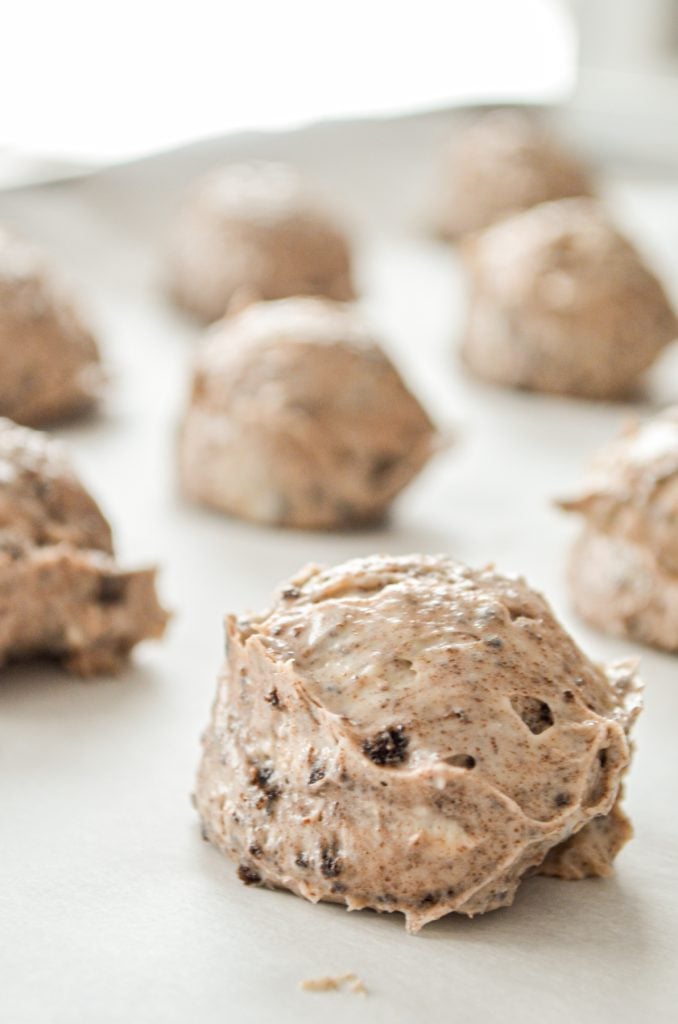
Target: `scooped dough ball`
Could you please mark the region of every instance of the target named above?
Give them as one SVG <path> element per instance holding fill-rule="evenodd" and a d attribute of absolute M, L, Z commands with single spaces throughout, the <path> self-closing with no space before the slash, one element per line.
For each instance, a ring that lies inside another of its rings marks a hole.
<path fill-rule="evenodd" d="M 142 639 L 162 636 L 167 618 L 156 597 L 153 570 L 123 571 L 114 560 L 110 527 L 98 507 L 73 474 L 60 445 L 36 431 L 25 429 L 3 419 L 0 423 L 0 666 L 7 661 L 45 655 L 59 660 L 70 670 L 83 675 L 119 670 L 132 647 Z"/>
<path fill-rule="evenodd" d="M 678 335 L 678 324 L 661 285 L 634 248 L 609 222 L 597 202 L 587 199 L 566 199 L 533 208 L 496 224 L 470 242 L 466 255 L 471 291 L 462 355 L 466 365 L 478 376 L 499 384 L 597 399 L 622 397 L 629 393 L 661 350 Z"/>
<path fill-rule="evenodd" d="M 70 297 L 40 250 L 0 228 L 0 414 L 27 425 L 44 424 L 83 411 L 95 402 L 102 383 L 102 374 L 96 342 L 82 321 Z"/>
<path fill-rule="evenodd" d="M 437 221 L 440 234 L 452 239 L 486 227 L 508 214 L 550 200 L 591 194 L 591 183 L 588 174 L 575 158 L 563 151 L 536 118 L 516 110 L 493 110 L 476 119 L 449 145 L 443 165 L 441 193 L 438 204 Z"/>
<path fill-rule="evenodd" d="M 616 804 L 629 758 L 628 729 L 639 709 L 638 684 L 628 662 L 605 670 L 588 660 L 558 623 L 545 601 L 520 579 L 500 576 L 490 569 L 474 571 L 445 557 L 360 558 L 331 569 L 309 567 L 282 587 L 269 612 L 244 619 L 227 618 L 227 655 L 204 744 L 195 797 L 206 837 L 236 862 L 243 882 L 287 889 L 309 899 L 404 913 L 411 932 L 451 911 L 474 915 L 511 904 L 520 879 L 535 869 L 570 879 L 610 873 L 611 861 L 630 834 L 630 826 Z"/>
<path fill-rule="evenodd" d="M 575 606 L 582 617 L 599 629 L 672 651 L 678 651 L 678 410 L 678 405 L 645 422 L 632 423 L 619 438 L 604 448 L 595 459 L 578 496 L 560 503 L 565 509 L 579 513 L 584 519 L 584 528 L 573 549 L 569 567 L 569 583 Z"/>
<path fill-rule="evenodd" d="M 181 430 L 179 456 L 184 491 L 192 498 L 236 516 L 256 522 L 304 528 L 337 528 L 363 525 L 382 518 L 394 496 L 416 475 L 431 453 L 435 436 L 432 424 L 353 307 L 309 297 L 256 304 L 212 327 L 197 356 L 189 407 Z"/>
<path fill-rule="evenodd" d="M 348 242 L 341 228 L 312 196 L 295 170 L 283 164 L 252 162 L 221 167 L 198 182 L 189 196 L 176 224 L 170 256 L 170 286 L 178 304 L 207 323 L 222 317 L 233 304 L 254 299 L 276 299 L 296 295 L 323 295 L 340 301 L 353 298 Z"/>

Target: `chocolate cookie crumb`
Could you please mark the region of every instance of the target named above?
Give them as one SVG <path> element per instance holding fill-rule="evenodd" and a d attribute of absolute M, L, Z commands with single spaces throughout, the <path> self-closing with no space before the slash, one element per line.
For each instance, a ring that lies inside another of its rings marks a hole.
<path fill-rule="evenodd" d="M 240 865 L 237 870 L 237 874 L 240 880 L 246 885 L 257 885 L 261 883 L 261 876 L 255 871 L 246 865 Z"/>
<path fill-rule="evenodd" d="M 323 876 L 327 878 L 332 878 L 336 877 L 340 874 L 342 869 L 341 864 L 336 847 L 332 848 L 324 847 L 321 852 L 321 858 L 320 869 Z"/>
<path fill-rule="evenodd" d="M 371 469 L 370 474 L 373 481 L 378 483 L 396 467 L 399 461 L 397 457 L 392 455 L 374 458 Z"/>
<path fill-rule="evenodd" d="M 254 770 L 252 781 L 257 788 L 261 789 L 265 796 L 265 802 L 263 799 L 256 805 L 265 807 L 266 813 L 271 814 L 275 802 L 281 794 L 281 788 L 274 784 L 270 784 L 270 780 L 274 773 L 274 768 L 269 765 L 264 766 L 258 765 Z"/>
<path fill-rule="evenodd" d="M 253 784 L 262 789 L 266 789 L 269 781 L 273 774 L 274 769 L 270 766 L 257 766 L 254 771 Z"/>
<path fill-rule="evenodd" d="M 445 759 L 447 763 L 455 767 L 461 768 L 466 770 L 470 770 L 474 768 L 476 764 L 476 760 L 472 755 L 466 754 L 459 754 L 457 755 L 453 755 Z"/>
<path fill-rule="evenodd" d="M 404 734 L 404 726 L 398 726 L 379 733 L 370 740 L 365 740 L 362 745 L 363 753 L 376 764 L 383 766 L 399 764 L 405 761 L 407 757 L 408 738 Z"/>
<path fill-rule="evenodd" d="M 99 579 L 99 586 L 97 598 L 100 603 L 105 604 L 113 604 L 120 603 L 124 598 L 126 586 L 126 581 L 123 577 L 104 575 Z"/>

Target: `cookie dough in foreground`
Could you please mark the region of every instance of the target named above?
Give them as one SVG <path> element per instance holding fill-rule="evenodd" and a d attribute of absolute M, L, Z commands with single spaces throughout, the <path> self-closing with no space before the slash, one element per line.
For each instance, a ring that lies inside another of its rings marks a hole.
<path fill-rule="evenodd" d="M 124 571 L 114 561 L 110 527 L 98 507 L 73 474 L 60 446 L 39 433 L 0 419 L 0 663 L 37 656 L 55 657 L 71 671 L 84 675 L 119 670 L 133 646 L 147 638 L 162 636 L 167 618 L 156 597 L 153 570 Z"/>
<path fill-rule="evenodd" d="M 246 883 L 288 889 L 308 899 L 405 913 L 410 932 L 452 911 L 472 915 L 509 905 L 524 874 L 534 871 L 570 878 L 609 874 L 611 862 L 631 832 L 617 801 L 629 758 L 627 732 L 639 709 L 639 683 L 629 662 L 603 669 L 589 661 L 554 618 L 546 602 L 520 579 L 504 577 L 489 569 L 474 571 L 448 558 L 416 556 L 360 558 L 331 569 L 308 568 L 283 586 L 269 612 L 244 619 L 227 618 L 227 655 L 204 744 L 195 797 L 206 837 L 238 863 L 238 876 Z"/>
<path fill-rule="evenodd" d="M 441 236 L 453 239 L 486 227 L 510 213 L 531 207 L 545 201 L 573 196 L 590 195 L 592 188 L 588 174 L 575 158 L 564 151 L 535 117 L 516 110 L 491 110 L 467 126 L 449 146 L 442 171 L 441 193 L 438 201 L 437 224 Z"/>
<path fill-rule="evenodd" d="M 79 413 L 92 405 L 97 399 L 103 379 L 96 342 L 46 258 L 38 248 L 0 229 L 0 415 L 28 425 L 40 425 Z"/>
<path fill-rule="evenodd" d="M 296 298 L 254 305 L 214 326 L 197 354 L 190 403 L 183 422 L 179 446 L 180 475 L 186 495 L 213 507 L 254 522 L 304 528 L 352 528 L 381 519 L 392 500 L 425 464 L 432 451 L 436 434 L 431 422 L 353 307 L 316 298 Z"/>
<path fill-rule="evenodd" d="M 661 285 L 634 248 L 610 223 L 597 201 L 586 199 L 564 199 L 517 214 L 492 227 L 469 243 L 465 253 L 472 291 L 461 355 L 469 368 L 480 377 L 499 384 L 591 398 L 619 398 L 629 393 L 662 349 L 678 336 L 678 324 Z"/>
<path fill-rule="evenodd" d="M 584 527 L 572 551 L 568 572 L 570 589 L 576 609 L 582 617 L 599 629 L 672 651 L 678 651 L 678 405 L 649 420 L 630 424 L 623 434 L 599 452 L 577 496 L 560 504 L 567 510 L 579 513 L 584 518 Z"/>
<path fill-rule="evenodd" d="M 283 298 L 294 295 L 317 294 L 343 301 L 353 297 L 348 241 L 340 227 L 309 193 L 307 186 L 292 167 L 276 163 L 252 162 L 219 167 L 197 183 L 186 201 L 175 226 L 170 253 L 170 286 L 176 302 L 205 322 L 213 322 L 225 314 L 234 301 Z"/>

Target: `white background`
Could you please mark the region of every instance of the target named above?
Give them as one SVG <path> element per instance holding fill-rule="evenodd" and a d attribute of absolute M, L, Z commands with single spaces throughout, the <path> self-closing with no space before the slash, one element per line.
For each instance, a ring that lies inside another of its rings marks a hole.
<path fill-rule="evenodd" d="M 192 139 L 245 128 L 285 126 L 326 117 L 404 111 L 485 99 L 558 100 L 571 93 L 575 80 L 575 37 L 568 11 L 559 0 L 416 0 L 346 0 L 338 5 L 311 0 L 223 0 L 117 0 L 113 4 L 80 0 L 23 0 L 3 6 L 0 42 L 0 145 L 9 150 L 84 161 L 109 161 L 151 151 Z"/>

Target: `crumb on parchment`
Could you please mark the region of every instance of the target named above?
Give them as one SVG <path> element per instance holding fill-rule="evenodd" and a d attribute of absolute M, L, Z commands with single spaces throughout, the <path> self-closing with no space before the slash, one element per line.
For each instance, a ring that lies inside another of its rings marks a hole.
<path fill-rule="evenodd" d="M 344 991 L 348 990 L 354 994 L 359 994 L 366 995 L 367 991 L 361 979 L 354 972 L 349 972 L 344 974 L 331 976 L 325 976 L 312 979 L 305 979 L 300 982 L 299 986 L 303 991 L 312 992 Z"/>

